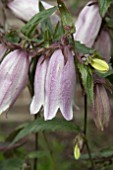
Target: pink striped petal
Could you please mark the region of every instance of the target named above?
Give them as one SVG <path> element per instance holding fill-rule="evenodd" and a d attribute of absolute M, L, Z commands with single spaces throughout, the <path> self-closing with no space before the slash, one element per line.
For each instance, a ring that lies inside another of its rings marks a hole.
<path fill-rule="evenodd" d="M 62 113 L 62 114 L 66 120 L 71 120 L 73 117 L 73 105 L 75 105 L 75 95 L 76 79 L 76 74 L 75 69 L 74 58 L 71 52 L 68 52 L 68 59 L 66 64 L 63 69 L 61 76 L 60 85 L 60 109 Z"/>
<path fill-rule="evenodd" d="M 95 1 L 90 1 L 83 9 L 80 14 L 75 24 L 76 30 L 75 35 L 74 33 L 75 40 L 79 41 L 84 44 L 88 47 L 92 47 L 93 44 L 97 36 L 100 29 L 101 23 L 102 23 L 102 19 L 100 15 L 99 10 L 98 4 L 94 4 L 90 5 L 88 5 L 92 3 Z"/>
<path fill-rule="evenodd" d="M 64 57 L 61 50 L 56 50 L 53 54 L 50 60 L 48 69 L 46 77 L 45 88 L 45 99 L 44 112 L 44 116 L 45 120 L 49 120 L 55 117 L 56 114 L 59 107 L 59 95 L 60 91 L 59 93 L 60 87 L 60 80 L 61 72 L 64 66 Z"/>
<path fill-rule="evenodd" d="M 47 70 L 48 62 L 48 60 L 45 60 L 42 64 L 42 62 L 44 58 L 43 56 L 41 57 L 40 58 L 38 62 L 35 75 L 34 88 L 34 96 L 31 103 L 30 108 L 30 110 L 31 114 L 35 114 L 38 113 L 42 105 L 44 105 L 44 92 L 45 78 Z"/>
<path fill-rule="evenodd" d="M 21 91 L 22 91 L 26 84 L 28 71 L 29 64 L 28 57 L 27 53 L 23 51 L 19 50 L 14 50 L 14 51 L 9 53 L 5 58 L 1 64 L 0 67 L 0 114 L 8 109 L 15 101 L 19 95 Z"/>

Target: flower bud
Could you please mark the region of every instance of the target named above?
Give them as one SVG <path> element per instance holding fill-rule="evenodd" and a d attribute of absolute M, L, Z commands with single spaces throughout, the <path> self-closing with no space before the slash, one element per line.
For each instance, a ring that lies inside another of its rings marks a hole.
<path fill-rule="evenodd" d="M 28 58 L 28 54 L 25 52 L 21 50 L 13 50 L 15 51 L 11 52 L 5 57 L 0 66 L 0 114 L 7 110 L 15 101 L 25 86 L 26 84 L 28 71 L 29 63 Z"/>
<path fill-rule="evenodd" d="M 100 29 L 101 23 L 102 23 L 102 19 L 99 12 L 99 7 L 97 3 L 92 0 L 93 1 L 91 1 L 87 4 L 86 5 L 80 13 L 77 20 L 75 24 L 76 30 L 75 35 L 74 33 L 75 40 L 79 41 L 84 44 L 88 47 L 92 47 L 97 36 Z"/>
<path fill-rule="evenodd" d="M 0 62 L 1 60 L 5 54 L 7 50 L 7 47 L 5 45 L 1 44 L 0 45 Z"/>
<path fill-rule="evenodd" d="M 105 61 L 109 62 L 111 57 L 111 41 L 109 33 L 105 30 L 101 30 L 101 31 L 97 39 L 94 44 L 94 47 L 100 54 L 105 60 Z"/>
<path fill-rule="evenodd" d="M 111 111 L 109 99 L 106 91 L 103 85 L 101 84 L 97 84 L 95 85 L 94 98 L 94 102 L 93 115 L 95 123 L 98 129 L 99 129 L 103 131 L 105 127 L 106 128 L 107 127 L 110 119 L 111 113 Z"/>
<path fill-rule="evenodd" d="M 105 62 L 105 61 L 98 58 L 92 58 L 91 61 L 91 63 L 90 63 L 92 67 L 99 71 L 99 72 L 104 73 L 108 72 L 109 68 L 109 64 L 108 66 L 107 62 Z"/>
<path fill-rule="evenodd" d="M 11 11 L 19 18 L 25 21 L 29 21 L 35 14 L 39 13 L 39 0 L 12 0 L 12 1 L 8 3 L 8 6 Z M 53 6 L 43 1 L 41 1 L 41 2 L 45 9 L 48 9 L 53 7 Z M 57 18 L 60 18 L 56 15 L 54 16 L 56 17 L 52 18 L 58 21 L 59 19 Z"/>
<path fill-rule="evenodd" d="M 79 134 L 79 136 L 78 134 L 74 140 L 75 145 L 74 148 L 74 158 L 77 160 L 80 158 L 81 152 L 83 148 L 84 142 L 84 135 L 83 134 Z"/>

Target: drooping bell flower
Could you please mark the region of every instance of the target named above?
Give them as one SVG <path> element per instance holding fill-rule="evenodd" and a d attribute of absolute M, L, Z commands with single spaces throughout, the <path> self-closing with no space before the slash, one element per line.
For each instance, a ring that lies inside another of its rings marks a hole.
<path fill-rule="evenodd" d="M 92 0 L 90 2 L 86 4 L 86 5 L 82 10 L 79 15 L 77 20 L 75 24 L 76 30 L 75 35 L 74 33 L 74 37 L 76 41 L 79 41 L 84 44 L 88 47 L 92 47 L 97 36 L 99 32 L 101 26 L 102 20 L 101 16 L 100 16 L 98 3 Z"/>
<path fill-rule="evenodd" d="M 25 86 L 26 84 L 28 72 L 29 63 L 28 58 L 28 54 L 26 52 L 19 49 L 17 50 L 13 50 L 15 51 L 11 52 L 5 57 L 0 66 L 0 114 L 1 114 L 5 111 L 10 108 L 17 98 Z"/>
<path fill-rule="evenodd" d="M 55 117 L 59 107 L 63 117 L 67 120 L 71 120 L 73 117 L 73 110 L 75 95 L 75 89 L 76 75 L 75 70 L 74 59 L 71 51 L 68 52 L 66 58 L 68 59 L 65 65 L 64 55 L 60 49 L 58 50 L 56 50 L 51 57 L 49 64 L 49 66 L 47 72 L 45 86 L 45 97 L 44 112 L 44 116 L 45 120 L 49 120 Z"/>
<path fill-rule="evenodd" d="M 35 74 L 34 89 L 34 96 L 32 102 L 31 101 L 30 111 L 32 114 L 36 114 L 40 110 L 41 106 L 44 106 L 44 118 L 45 120 L 49 120 L 53 119 L 56 115 L 59 108 L 66 121 L 67 120 L 71 120 L 73 117 L 73 107 L 75 104 L 75 92 L 76 74 L 75 70 L 74 59 L 72 53 L 68 48 L 66 56 L 64 58 L 64 55 L 61 49 L 57 49 L 52 55 L 49 61 L 47 61 L 41 62 L 43 61 L 43 57 L 40 58 L 38 62 Z M 65 62 L 65 58 L 67 59 L 66 64 Z M 69 47 L 64 47 L 67 48 Z"/>
<path fill-rule="evenodd" d="M 9 2 L 8 5 L 9 9 L 19 18 L 25 21 L 29 21 L 35 14 L 39 13 L 39 0 L 13 0 Z M 48 9 L 53 7 L 53 6 L 43 1 L 41 1 L 41 2 L 45 9 Z"/>
<path fill-rule="evenodd" d="M 2 58 L 5 54 L 7 50 L 7 47 L 5 45 L 1 44 L 0 45 L 0 62 Z"/>
<path fill-rule="evenodd" d="M 48 60 L 44 60 L 44 56 L 41 56 L 38 61 L 35 74 L 34 87 L 34 95 L 30 106 L 30 110 L 31 114 L 35 114 L 38 113 L 42 105 L 43 107 L 44 105 L 44 92 L 45 80 L 48 64 Z"/>
<path fill-rule="evenodd" d="M 111 41 L 110 36 L 107 30 L 102 29 L 100 32 L 100 33 L 97 39 L 94 44 L 94 47 L 100 54 L 105 60 L 105 61 L 109 62 L 111 57 Z"/>
<path fill-rule="evenodd" d="M 93 115 L 95 123 L 98 129 L 100 129 L 102 131 L 107 127 L 110 119 L 111 113 L 110 103 L 109 98 L 107 94 L 106 90 L 103 84 L 99 83 L 97 83 L 95 84 L 94 95 L 94 102 Z"/>

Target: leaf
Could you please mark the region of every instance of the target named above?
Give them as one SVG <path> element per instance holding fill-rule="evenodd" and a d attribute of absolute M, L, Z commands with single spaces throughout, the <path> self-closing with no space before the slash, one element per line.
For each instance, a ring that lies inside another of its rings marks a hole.
<path fill-rule="evenodd" d="M 84 45 L 86 44 L 82 44 L 78 41 L 75 42 L 75 47 L 79 53 L 86 54 L 92 54 L 96 51 L 93 49 L 89 48 Z"/>
<path fill-rule="evenodd" d="M 22 168 L 24 161 L 18 158 L 10 158 L 12 159 L 3 160 L 5 161 L 0 161 L 0 170 L 18 170 L 22 169 Z"/>
<path fill-rule="evenodd" d="M 106 23 L 109 28 L 113 29 L 113 19 L 112 19 L 108 17 L 105 18 Z"/>
<path fill-rule="evenodd" d="M 41 23 L 42 27 L 41 28 L 43 32 L 44 32 L 47 27 L 48 27 L 52 35 L 53 33 L 53 26 L 49 17 L 46 19 Z M 45 9 L 41 1 L 39 1 L 39 7 L 40 11 L 44 11 Z"/>
<path fill-rule="evenodd" d="M 58 22 L 55 28 L 53 35 L 53 39 L 55 40 L 59 40 L 61 36 L 62 37 L 64 33 L 64 31 L 62 25 L 61 26 L 59 22 Z"/>
<path fill-rule="evenodd" d="M 106 73 L 102 73 L 98 72 L 98 75 L 101 77 L 105 78 L 113 74 L 113 69 L 110 70 Z"/>
<path fill-rule="evenodd" d="M 94 95 L 93 84 L 93 80 L 92 71 L 89 66 L 85 65 L 79 63 L 78 66 L 79 70 L 81 74 L 82 82 L 87 95 L 91 103 L 93 103 L 94 99 Z"/>
<path fill-rule="evenodd" d="M 110 7 L 111 3 L 113 3 L 113 0 L 99 0 L 99 4 L 100 12 L 101 16 L 104 17 L 106 13 L 107 12 L 109 7 Z"/>
<path fill-rule="evenodd" d="M 74 24 L 73 19 L 70 13 L 66 7 L 63 1 L 61 0 L 57 0 L 58 5 L 60 12 L 62 20 L 62 23 L 66 34 L 69 34 L 67 33 L 71 34 L 75 32 L 75 28 Z"/>
<path fill-rule="evenodd" d="M 58 119 L 54 119 L 50 121 L 45 121 L 41 118 L 38 119 L 33 121 L 29 123 L 18 133 L 13 142 L 16 142 L 26 136 L 31 133 L 34 133 L 42 131 L 53 131 L 60 130 L 64 131 L 62 130 L 67 131 L 80 131 L 80 129 L 76 124 L 71 122 L 67 122 L 66 120 Z"/>
<path fill-rule="evenodd" d="M 21 30 L 23 34 L 29 37 L 33 34 L 32 33 L 36 30 L 37 25 L 45 20 L 55 12 L 58 8 L 59 7 L 54 7 L 46 10 L 44 10 L 37 14 L 32 18 L 30 20 L 25 26 L 23 26 Z"/>

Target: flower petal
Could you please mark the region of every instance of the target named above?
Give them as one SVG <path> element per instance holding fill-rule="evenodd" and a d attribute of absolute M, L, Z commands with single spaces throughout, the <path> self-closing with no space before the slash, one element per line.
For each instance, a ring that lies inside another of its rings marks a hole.
<path fill-rule="evenodd" d="M 37 65 L 36 71 L 35 74 L 34 89 L 34 96 L 31 103 L 30 107 L 30 111 L 33 115 L 34 114 L 38 113 L 42 105 L 44 105 L 44 90 L 45 80 L 47 69 L 48 64 L 48 60 L 46 60 L 43 62 L 44 57 L 42 57 L 44 56 L 40 57 L 38 62 Z"/>
<path fill-rule="evenodd" d="M 76 79 L 76 74 L 75 70 L 74 59 L 72 54 L 70 51 L 70 55 L 69 53 L 68 59 L 63 69 L 60 82 L 60 109 L 62 113 L 62 114 L 66 120 L 71 120 L 73 117 L 73 105 L 75 105 L 75 95 Z"/>
<path fill-rule="evenodd" d="M 59 107 L 59 93 L 60 87 L 59 89 L 60 85 L 60 78 L 61 72 L 64 66 L 64 57 L 61 50 L 56 50 L 53 54 L 50 60 L 50 61 L 47 73 L 45 87 L 45 99 L 44 112 L 44 116 L 45 120 L 49 120 L 55 117 L 56 114 Z"/>
<path fill-rule="evenodd" d="M 83 9 L 80 14 L 75 24 L 76 29 L 76 33 L 74 34 L 75 40 L 77 40 L 84 44 L 88 47 L 92 47 L 93 44 L 96 38 L 100 28 L 102 21 L 102 19 L 99 12 L 99 8 L 97 4 L 96 3 L 92 4 L 90 4 L 94 2 L 95 1 L 90 1 Z"/>
<path fill-rule="evenodd" d="M 20 50 L 14 50 L 14 51 L 9 53 L 5 58 L 3 61 L 0 66 L 0 88 L 0 113 L 1 113 L 7 110 L 15 101 L 19 95 L 21 91 L 22 91 L 26 84 L 28 71 L 29 64 L 28 57 L 27 53 Z"/>

